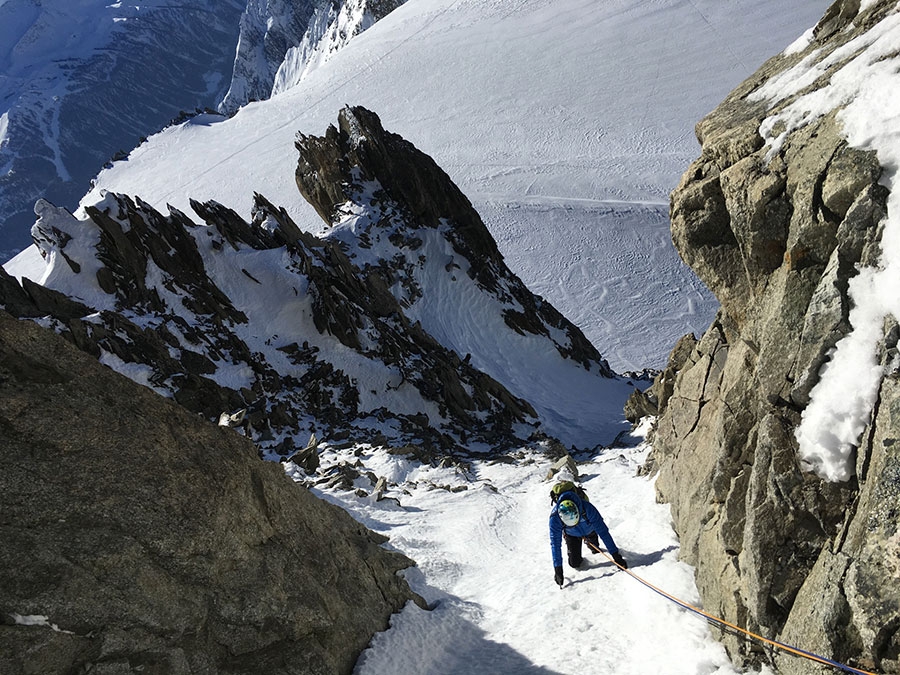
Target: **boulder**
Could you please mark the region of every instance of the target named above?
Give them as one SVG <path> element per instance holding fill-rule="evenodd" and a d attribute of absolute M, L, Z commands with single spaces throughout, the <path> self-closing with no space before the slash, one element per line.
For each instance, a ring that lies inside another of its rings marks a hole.
<path fill-rule="evenodd" d="M 111 371 L 49 330 L 0 311 L 0 537 L 0 672 L 55 674 L 78 672 L 196 674 L 205 673 L 349 673 L 374 633 L 387 629 L 389 616 L 417 598 L 396 572 L 413 562 L 380 546 L 386 539 L 367 530 L 344 511 L 320 500 L 286 477 L 280 464 L 260 461 L 253 443 L 232 429 L 217 426 Z"/>

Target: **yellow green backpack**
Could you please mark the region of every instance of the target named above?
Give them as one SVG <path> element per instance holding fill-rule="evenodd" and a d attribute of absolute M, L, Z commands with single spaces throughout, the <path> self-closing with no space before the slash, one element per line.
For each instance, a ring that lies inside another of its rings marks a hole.
<path fill-rule="evenodd" d="M 554 504 L 559 500 L 560 495 L 566 492 L 574 492 L 584 501 L 588 502 L 590 501 L 584 489 L 571 481 L 563 480 L 553 485 L 550 491 L 550 495 L 551 503 Z"/>

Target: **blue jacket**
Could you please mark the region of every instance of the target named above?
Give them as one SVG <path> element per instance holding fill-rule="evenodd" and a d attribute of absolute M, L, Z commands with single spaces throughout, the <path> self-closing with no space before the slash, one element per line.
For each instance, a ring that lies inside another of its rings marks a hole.
<path fill-rule="evenodd" d="M 558 500 L 554 505 L 549 518 L 550 543 L 554 568 L 562 566 L 561 544 L 563 532 L 571 536 L 584 537 L 596 531 L 610 555 L 615 555 L 618 550 L 600 513 L 590 502 L 582 499 L 573 490 L 561 494 Z M 578 523 L 573 527 L 568 527 L 564 525 L 558 514 L 558 505 L 565 500 L 572 500 L 578 508 L 581 515 Z"/>

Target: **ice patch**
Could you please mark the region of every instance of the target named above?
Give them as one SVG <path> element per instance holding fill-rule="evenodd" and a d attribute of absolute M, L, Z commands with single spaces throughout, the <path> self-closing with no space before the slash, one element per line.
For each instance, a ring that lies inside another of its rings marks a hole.
<path fill-rule="evenodd" d="M 8 111 L 0 115 L 0 149 L 1 149 L 8 144 L 8 138 L 9 116 Z"/>
<path fill-rule="evenodd" d="M 57 625 L 50 622 L 48 617 L 43 615 L 22 615 L 15 613 L 9 615 L 13 620 L 15 625 L 30 626 L 40 626 L 50 628 L 56 632 L 68 634 L 75 634 L 70 631 L 62 630 Z"/>

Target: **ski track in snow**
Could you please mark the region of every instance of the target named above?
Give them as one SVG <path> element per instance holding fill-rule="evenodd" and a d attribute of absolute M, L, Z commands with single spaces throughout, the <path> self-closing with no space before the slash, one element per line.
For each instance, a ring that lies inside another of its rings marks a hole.
<path fill-rule="evenodd" d="M 689 332 L 701 334 L 718 309 L 718 301 L 686 267 L 671 245 L 667 205 L 648 203 L 630 203 L 534 198 L 524 202 L 493 201 L 476 205 L 508 263 L 532 291 L 546 298 L 576 324 L 618 372 L 664 366 L 672 345 L 658 339 L 659 331 L 676 338 Z M 524 236 L 536 232 L 541 236 Z"/>

